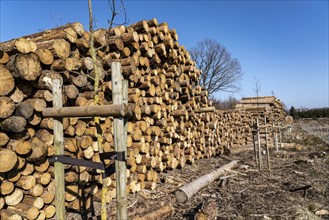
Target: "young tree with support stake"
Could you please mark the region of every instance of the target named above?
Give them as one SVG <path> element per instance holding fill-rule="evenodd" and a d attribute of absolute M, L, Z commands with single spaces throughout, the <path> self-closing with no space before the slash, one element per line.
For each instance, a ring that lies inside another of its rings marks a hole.
<path fill-rule="evenodd" d="M 93 66 L 94 76 L 94 102 L 95 106 L 100 104 L 99 96 L 100 82 L 100 76 L 99 69 L 97 66 L 97 61 L 96 50 L 94 43 L 95 35 L 93 21 L 92 1 L 88 0 L 89 18 L 90 41 L 90 50 Z M 107 220 L 106 205 L 107 183 L 107 179 L 103 174 L 102 179 L 101 204 L 101 220 Z M 95 116 L 94 119 L 97 131 L 97 142 L 99 153 L 103 153 L 103 149 L 102 145 L 103 139 L 102 129 L 100 125 L 100 116 Z M 115 0 L 108 0 L 111 10 L 111 19 L 107 22 L 109 22 L 109 29 L 111 29 L 115 18 L 118 14 L 116 10 L 116 5 Z M 122 0 L 120 2 L 123 7 L 125 14 L 125 10 Z M 126 22 L 126 13 L 125 15 L 125 24 Z M 101 173 L 104 174 L 104 171 Z"/>

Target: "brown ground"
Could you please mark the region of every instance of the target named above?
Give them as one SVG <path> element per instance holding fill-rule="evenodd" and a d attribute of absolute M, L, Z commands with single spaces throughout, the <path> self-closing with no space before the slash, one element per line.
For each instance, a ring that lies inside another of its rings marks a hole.
<path fill-rule="evenodd" d="M 267 170 L 267 164 L 264 160 L 265 171 L 259 172 L 255 165 L 253 152 L 250 146 L 222 157 L 202 159 L 192 165 L 188 165 L 182 169 L 161 173 L 161 181 L 155 191 L 142 191 L 135 195 L 129 195 L 128 211 L 130 218 L 145 214 L 150 211 L 170 206 L 174 206 L 174 213 L 169 217 L 162 219 L 208 219 L 234 219 L 329 219 L 329 214 L 322 215 L 318 212 L 329 211 L 329 145 L 319 138 L 306 132 L 305 121 L 293 125 L 292 134 L 287 137 L 287 141 L 282 150 L 276 152 L 274 148 L 270 149 L 271 172 Z M 172 192 L 181 186 L 227 163 L 232 160 L 238 160 L 238 167 L 234 171 L 227 174 L 227 178 L 217 180 L 202 189 L 190 200 L 186 204 L 179 205 L 175 203 Z M 109 205 L 109 212 L 114 216 L 115 204 Z M 295 150 L 295 143 L 301 144 L 303 149 Z M 71 215 L 70 219 L 79 219 L 77 215 Z M 99 204 L 95 204 L 96 210 Z M 212 212 L 206 211 L 210 208 Z"/>

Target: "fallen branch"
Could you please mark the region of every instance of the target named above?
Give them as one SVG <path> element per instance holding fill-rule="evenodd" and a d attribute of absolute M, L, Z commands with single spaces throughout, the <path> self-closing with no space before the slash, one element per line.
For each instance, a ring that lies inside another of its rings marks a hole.
<path fill-rule="evenodd" d="M 312 187 L 311 185 L 308 185 L 304 186 L 291 189 L 288 190 L 291 192 L 298 192 L 296 191 L 306 190 Z"/>
<path fill-rule="evenodd" d="M 226 174 L 227 170 L 229 170 L 233 168 L 237 165 L 237 161 L 231 161 L 231 162 L 215 170 L 210 173 L 203 176 L 180 188 L 175 191 L 174 194 L 176 198 L 177 203 L 184 203 L 187 201 L 196 193 L 202 188 L 207 185 L 219 178 L 221 176 Z"/>
<path fill-rule="evenodd" d="M 228 169 L 225 169 L 226 173 L 227 172 L 233 173 L 245 176 L 249 176 L 247 174 L 236 171 Z"/>
<path fill-rule="evenodd" d="M 147 213 L 148 214 L 146 214 L 142 216 L 138 216 L 132 219 L 135 220 L 147 220 L 162 219 L 166 219 L 170 216 L 171 216 L 174 211 L 174 208 L 172 204 L 170 204 L 165 206 Z"/>

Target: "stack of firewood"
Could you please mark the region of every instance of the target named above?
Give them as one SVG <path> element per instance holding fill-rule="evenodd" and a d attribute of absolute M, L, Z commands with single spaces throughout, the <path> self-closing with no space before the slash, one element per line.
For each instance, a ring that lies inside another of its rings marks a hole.
<path fill-rule="evenodd" d="M 222 153 L 224 148 L 236 147 L 247 142 L 247 138 L 249 113 L 239 113 L 242 111 L 224 112 L 216 111 L 208 99 L 208 92 L 198 84 L 200 73 L 184 47 L 178 44 L 178 36 L 175 30 L 169 30 L 167 23 L 158 24 L 156 18 L 148 21 L 143 20 L 127 27 L 119 26 L 109 30 L 101 29 L 95 31 L 95 45 L 97 49 L 97 68 L 101 79 L 99 96 L 101 105 L 112 104 L 111 77 L 111 62 L 120 61 L 124 77 L 129 81 L 129 104 L 133 114 L 128 123 L 127 154 L 127 164 L 128 192 L 135 192 L 145 188 L 154 189 L 158 180 L 158 173 L 166 169 L 182 168 L 187 163 L 193 163 L 198 159 L 212 156 Z M 64 26 L 5 42 L 0 43 L 0 215 L 4 220 L 16 215 L 28 219 L 43 219 L 53 217 L 55 211 L 53 203 L 55 193 L 53 166 L 48 160 L 53 154 L 53 119 L 42 117 L 41 111 L 47 107 L 52 107 L 52 98 L 51 78 L 58 77 L 63 78 L 63 106 L 87 106 L 94 105 L 94 80 L 95 72 L 90 53 L 90 34 L 78 23 L 71 23 Z M 63 118 L 65 154 L 72 157 L 100 162 L 99 153 L 96 138 L 96 129 L 93 119 L 79 118 Z M 65 165 L 66 197 L 67 207 L 72 209 L 89 208 L 93 200 L 100 199 L 100 173 L 88 168 Z M 113 128 L 113 118 L 101 118 L 104 152 L 114 151 Z M 111 175 L 108 182 L 108 203 L 115 197 L 115 176 Z"/>

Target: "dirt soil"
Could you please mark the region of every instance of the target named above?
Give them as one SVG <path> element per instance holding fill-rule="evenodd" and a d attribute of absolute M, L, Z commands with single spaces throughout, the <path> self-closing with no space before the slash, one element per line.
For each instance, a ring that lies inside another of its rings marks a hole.
<path fill-rule="evenodd" d="M 297 121 L 292 128 L 292 133 L 286 137 L 286 142 L 279 151 L 275 151 L 274 147 L 270 147 L 270 172 L 267 168 L 267 160 L 263 161 L 264 170 L 259 171 L 255 164 L 253 151 L 251 146 L 245 146 L 238 150 L 232 150 L 230 155 L 213 158 L 199 159 L 194 165 L 187 165 L 182 169 L 164 172 L 160 176 L 160 182 L 155 191 L 144 190 L 134 195 L 128 195 L 128 207 L 129 219 L 133 219 L 153 210 L 164 210 L 169 207 L 174 211 L 168 216 L 160 215 L 155 219 L 170 219 L 174 220 L 185 219 L 189 220 L 196 219 L 200 220 L 207 219 L 306 219 L 329 219 L 329 145 L 320 138 L 309 133 L 305 127 L 305 121 Z M 226 175 L 205 187 L 196 194 L 186 204 L 177 204 L 173 195 L 175 190 L 201 176 L 210 172 L 231 161 L 238 160 L 238 166 Z M 110 219 L 115 219 L 115 203 L 109 205 Z M 99 219 L 93 216 L 87 219 Z M 325 124 L 329 126 L 329 119 Z M 77 219 L 76 215 L 70 219 Z M 318 123 L 313 121 L 311 125 Z"/>

